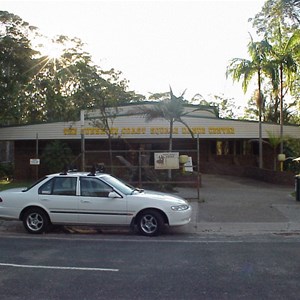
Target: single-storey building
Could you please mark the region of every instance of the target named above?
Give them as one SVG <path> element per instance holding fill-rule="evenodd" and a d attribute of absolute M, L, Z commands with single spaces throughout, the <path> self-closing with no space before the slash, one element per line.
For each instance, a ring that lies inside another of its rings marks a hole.
<path fill-rule="evenodd" d="M 186 114 L 182 119 L 192 130 L 194 134 L 194 139 L 185 125 L 179 122 L 174 122 L 173 135 L 173 150 L 192 157 L 194 162 L 199 158 L 200 172 L 216 171 L 221 168 L 230 170 L 233 166 L 247 166 L 258 167 L 259 151 L 259 123 L 255 121 L 236 120 L 219 118 L 215 107 L 205 106 L 186 105 L 185 110 Z M 30 178 L 36 175 L 36 167 L 32 159 L 40 158 L 47 143 L 54 140 L 61 140 L 68 144 L 72 150 L 74 157 L 74 163 L 81 168 L 97 163 L 109 165 L 109 146 L 107 133 L 95 123 L 99 119 L 100 111 L 83 111 L 81 117 L 76 121 L 33 124 L 20 126 L 0 127 L 0 140 L 1 146 L 0 161 L 12 160 L 15 168 L 15 177 L 20 178 Z M 147 103 L 145 104 L 136 104 L 119 107 L 117 111 L 111 109 L 109 121 L 112 135 L 112 141 L 113 165 L 118 166 L 129 164 L 137 165 L 135 152 L 142 151 L 148 154 L 150 166 L 153 162 L 154 152 L 168 152 L 170 123 L 161 117 L 148 121 L 138 109 L 140 105 L 152 106 L 156 103 Z M 263 167 L 267 169 L 274 169 L 274 150 L 268 141 L 271 136 L 280 136 L 280 124 L 262 123 L 263 153 Z M 283 126 L 283 135 L 295 139 L 300 139 L 300 126 Z M 45 169 L 41 160 L 38 173 L 41 176 Z M 83 158 L 84 152 L 84 165 L 82 164 Z"/>

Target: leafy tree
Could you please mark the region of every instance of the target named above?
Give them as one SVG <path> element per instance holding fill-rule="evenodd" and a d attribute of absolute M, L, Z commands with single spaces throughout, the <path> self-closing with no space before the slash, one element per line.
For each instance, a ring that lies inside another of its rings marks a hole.
<path fill-rule="evenodd" d="M 279 103 L 277 94 L 273 93 L 269 93 L 269 88 L 263 89 L 263 95 L 262 118 L 263 122 L 278 123 L 280 122 L 280 118 Z M 256 101 L 256 97 L 257 90 L 249 100 L 246 107 L 244 111 L 243 119 L 252 120 L 258 120 L 259 113 Z M 284 103 L 283 110 L 283 114 L 284 122 L 290 124 L 294 123 L 295 125 L 295 120 L 293 120 L 294 115 L 292 112 L 293 102 L 292 104 Z"/>
<path fill-rule="evenodd" d="M 109 152 L 111 169 L 111 173 L 114 173 L 113 166 L 112 141 L 114 136 L 113 127 L 113 123 L 119 112 L 119 107 L 124 104 L 128 103 L 133 100 L 138 102 L 144 99 L 144 96 L 138 95 L 131 91 L 127 91 L 127 80 L 121 78 L 121 72 L 112 69 L 108 71 L 100 71 L 97 73 L 95 73 L 95 79 L 94 84 L 89 94 L 93 100 L 91 104 L 90 108 L 97 112 L 97 116 L 92 118 L 92 122 L 95 127 L 99 128 L 104 131 L 108 138 Z"/>
<path fill-rule="evenodd" d="M 291 22 L 288 23 L 294 23 L 295 25 L 295 23 L 300 25 L 300 17 L 299 19 L 300 13 L 300 1 L 298 0 L 282 0 L 278 3 L 281 3 L 281 7 L 284 14 Z"/>
<path fill-rule="evenodd" d="M 20 18 L 19 17 L 4 11 L 0 11 L 0 122 L 3 124 L 20 123 L 21 117 L 21 112 L 23 109 L 23 92 L 24 88 L 30 81 L 36 69 L 36 61 L 33 57 L 38 53 L 31 48 L 31 44 L 28 35 L 30 34 L 34 35 L 36 28 L 31 26 Z"/>
<path fill-rule="evenodd" d="M 51 173 L 59 172 L 64 170 L 71 162 L 73 158 L 72 152 L 68 145 L 64 143 L 57 140 L 56 140 L 47 144 L 42 154 L 41 159 L 41 163 L 49 169 L 47 170 Z"/>
<path fill-rule="evenodd" d="M 31 82 L 27 87 L 28 95 L 28 103 L 32 105 L 34 110 L 33 118 L 29 118 L 28 122 L 37 120 L 42 121 L 67 121 L 77 119 L 81 109 L 87 108 L 91 106 L 94 100 L 90 95 L 90 90 L 92 90 L 95 80 L 98 80 L 97 71 L 91 62 L 91 56 L 83 50 L 83 44 L 80 39 L 75 38 L 71 39 L 65 36 L 59 36 L 53 39 L 53 43 L 60 45 L 62 53 L 60 57 L 54 58 L 45 56 L 40 58 L 40 69 Z"/>
<path fill-rule="evenodd" d="M 238 119 L 240 118 L 239 114 L 239 110 L 242 108 L 239 106 L 237 106 L 235 100 L 232 98 L 228 98 L 223 95 L 212 95 L 210 100 L 204 101 L 208 104 L 206 105 L 212 106 L 217 108 L 218 112 L 218 116 L 225 119 Z"/>
<path fill-rule="evenodd" d="M 118 111 L 118 106 L 133 101 L 139 101 L 144 99 L 143 95 L 138 95 L 133 91 L 128 91 L 128 81 L 121 77 L 122 73 L 113 69 L 103 70 L 92 62 L 91 55 L 84 50 L 84 43 L 79 39 L 60 35 L 50 39 L 40 34 L 36 27 L 32 27 L 17 16 L 1 11 L 0 16 L 1 33 L 0 38 L 0 62 L 1 66 L 0 77 L 0 122 L 21 123 L 78 120 L 81 110 L 94 109 L 100 110 L 100 115 L 95 122 L 96 126 L 104 130 L 108 136 L 110 150 L 112 137 L 111 127 Z M 38 51 L 33 50 L 33 47 L 42 51 L 47 41 L 60 48 L 61 54 L 55 57 L 43 55 Z M 112 164 L 112 155 L 110 151 L 111 166 Z"/>
<path fill-rule="evenodd" d="M 21 123 L 77 120 L 82 109 L 93 109 L 101 106 L 102 99 L 117 98 L 119 104 L 122 104 L 143 99 L 143 95 L 136 95 L 134 91 L 128 91 L 128 81 L 121 78 L 121 72 L 113 70 L 103 70 L 92 62 L 92 56 L 84 50 L 85 44 L 79 39 L 60 35 L 50 39 L 42 35 L 36 27 L 31 26 L 19 17 L 5 12 L 0 12 L 0 65 L 1 69 L 0 76 L 0 123 Z M 60 48 L 61 52 L 60 56 L 54 57 L 43 55 L 38 50 L 42 51 L 46 42 Z"/>
<path fill-rule="evenodd" d="M 299 101 L 300 80 L 298 71 L 295 63 L 299 63 L 299 39 L 300 17 L 300 0 L 268 0 L 265 3 L 260 12 L 251 20 L 254 28 L 256 28 L 258 34 L 263 36 L 271 42 L 273 50 L 272 57 L 270 57 L 277 66 L 278 71 L 277 92 L 271 97 L 274 102 L 274 111 L 276 116 L 278 115 L 277 111 L 280 110 L 279 115 L 279 121 L 282 125 L 286 121 L 284 117 L 285 115 L 284 109 L 285 105 L 283 99 L 287 92 L 289 90 L 295 101 L 290 103 L 290 107 L 296 106 Z"/>
<path fill-rule="evenodd" d="M 115 86 L 108 84 L 104 86 L 98 86 L 98 91 L 94 107 L 97 111 L 97 117 L 93 121 L 94 126 L 99 128 L 105 132 L 108 138 L 109 150 L 110 161 L 111 171 L 112 175 L 114 173 L 113 166 L 112 143 L 113 136 L 114 134 L 112 129 L 114 121 L 117 116 L 119 110 L 118 106 L 119 102 L 117 97 L 113 97 L 113 91 Z"/>
<path fill-rule="evenodd" d="M 276 34 L 278 24 L 280 23 L 284 31 L 284 35 L 288 33 L 291 33 L 300 26 L 300 0 L 267 0 L 263 6 L 260 12 L 255 15 L 255 17 L 250 19 L 254 28 L 256 28 L 258 34 L 263 36 L 272 42 L 272 38 L 277 35 Z"/>

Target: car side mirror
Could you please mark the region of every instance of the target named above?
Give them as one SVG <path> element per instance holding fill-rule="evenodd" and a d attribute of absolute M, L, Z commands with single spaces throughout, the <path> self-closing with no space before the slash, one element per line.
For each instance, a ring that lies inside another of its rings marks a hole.
<path fill-rule="evenodd" d="M 108 197 L 111 198 L 121 198 L 121 196 L 117 193 L 114 191 L 110 192 L 109 191 Z"/>

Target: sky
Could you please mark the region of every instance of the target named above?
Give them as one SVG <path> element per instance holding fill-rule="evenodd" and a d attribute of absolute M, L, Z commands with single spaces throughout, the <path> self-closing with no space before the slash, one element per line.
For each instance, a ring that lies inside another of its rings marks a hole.
<path fill-rule="evenodd" d="M 232 58 L 248 58 L 247 45 L 250 40 L 249 32 L 255 37 L 255 32 L 248 20 L 261 10 L 265 0 L 172 0 L 141 0 L 137 1 L 129 0 L 94 0 L 74 1 L 62 0 L 58 1 L 40 0 L 33 1 L 27 0 L 0 0 L 0 9 L 17 15 L 30 24 L 39 28 L 42 34 L 51 37 L 62 34 L 71 37 L 78 37 L 84 42 L 95 63 L 104 69 L 113 68 L 122 72 L 124 77 L 129 81 L 129 88 L 148 97 L 151 93 L 168 92 L 170 85 L 175 95 L 180 96 L 186 89 L 185 98 L 189 100 L 196 94 L 200 94 L 209 101 L 211 95 L 217 95 L 234 99 L 238 105 L 245 105 L 254 91 L 250 91 L 245 95 L 242 90 L 241 82 L 233 83 L 231 78 L 226 78 L 226 68 Z"/>

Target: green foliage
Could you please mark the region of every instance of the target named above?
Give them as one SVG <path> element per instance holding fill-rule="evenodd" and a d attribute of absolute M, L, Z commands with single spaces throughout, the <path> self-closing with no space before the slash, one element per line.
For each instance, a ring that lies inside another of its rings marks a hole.
<path fill-rule="evenodd" d="M 23 188 L 31 186 L 33 183 L 34 182 L 22 181 L 8 180 L 4 179 L 6 180 L 0 180 L 0 191 L 1 191 L 14 188 Z"/>
<path fill-rule="evenodd" d="M 7 12 L 0 11 L 0 105 L 0 125 L 7 124 L 23 124 L 35 122 L 66 121 L 77 120 L 81 110 L 99 108 L 112 104 L 118 98 L 118 105 L 143 99 L 143 95 L 136 95 L 134 91 L 128 91 L 128 81 L 122 78 L 122 73 L 113 69 L 103 70 L 92 62 L 91 55 L 85 51 L 85 44 L 79 39 L 60 35 L 50 39 L 42 35 L 36 27 L 31 26 L 19 17 Z M 50 42 L 61 49 L 61 55 L 57 57 L 44 56 L 39 52 Z"/>
<path fill-rule="evenodd" d="M 276 35 L 275 31 L 278 24 L 281 24 L 284 29 L 284 34 L 288 34 L 292 32 L 297 28 L 299 28 L 300 23 L 299 12 L 300 5 L 299 0 L 267 0 L 263 6 L 260 12 L 257 13 L 253 19 L 249 19 L 251 20 L 254 28 L 256 28 L 258 34 L 263 35 L 270 40 Z"/>
<path fill-rule="evenodd" d="M 250 20 L 257 32 L 263 39 L 259 42 L 254 42 L 252 38 L 248 46 L 248 52 L 251 59 L 244 59 L 236 58 L 232 59 L 227 69 L 226 75 L 231 76 L 233 80 L 242 81 L 242 89 L 246 91 L 253 77 L 256 77 L 258 90 L 260 95 L 264 95 L 263 100 L 256 108 L 254 103 L 255 97 L 251 98 L 245 112 L 245 118 L 258 119 L 260 115 L 264 121 L 269 121 L 283 124 L 294 123 L 298 120 L 294 115 L 295 109 L 299 102 L 300 75 L 298 70 L 300 45 L 299 14 L 300 2 L 297 0 L 267 0 L 261 10 L 254 18 Z M 288 96 L 294 97 L 287 102 Z"/>
<path fill-rule="evenodd" d="M 72 161 L 73 157 L 72 152 L 68 145 L 62 142 L 56 140 L 51 142 L 47 144 L 42 154 L 41 159 L 41 164 L 51 173 L 59 172 L 64 170 L 67 166 L 69 166 Z"/>
<path fill-rule="evenodd" d="M 18 123 L 21 118 L 21 112 L 23 108 L 23 94 L 22 92 L 34 75 L 36 60 L 32 57 L 38 53 L 32 49 L 28 35 L 34 32 L 35 28 L 30 27 L 28 23 L 24 22 L 21 18 L 7 12 L 0 11 L 0 24 L 1 28 L 0 35 L 0 112 L 0 123 L 5 124 Z"/>
<path fill-rule="evenodd" d="M 287 139 L 284 144 L 285 148 L 285 151 L 287 159 L 284 164 L 285 171 L 286 170 L 288 170 L 294 172 L 295 174 L 299 174 L 300 172 L 300 163 L 298 162 L 293 161 L 294 158 L 296 158 L 300 157 L 300 140 L 296 139 Z"/>
<path fill-rule="evenodd" d="M 225 97 L 222 95 L 214 95 L 212 99 L 206 103 L 210 106 L 214 106 L 218 108 L 219 116 L 220 117 L 226 119 L 237 119 L 240 117 L 239 114 L 239 110 L 242 108 L 239 106 L 237 106 L 233 98 L 229 98 Z"/>
<path fill-rule="evenodd" d="M 268 54 L 267 60 L 274 71 L 274 75 L 272 79 L 271 85 L 265 85 L 265 94 L 269 100 L 268 105 L 265 105 L 265 119 L 280 123 L 286 123 L 295 122 L 295 118 L 292 114 L 299 101 L 299 84 L 300 76 L 298 68 L 299 61 L 300 39 L 300 4 L 299 0 L 267 0 L 261 10 L 251 21 L 258 34 L 270 42 L 271 50 Z M 288 97 L 288 92 L 293 99 L 287 105 L 284 100 Z"/>
<path fill-rule="evenodd" d="M 262 75 L 264 74 L 272 80 L 276 77 L 276 74 L 273 67 L 270 64 L 267 58 L 271 51 L 271 45 L 265 40 L 258 42 L 254 42 L 251 36 L 251 39 L 248 45 L 248 51 L 250 59 L 237 58 L 233 58 L 230 62 L 229 66 L 227 67 L 226 76 L 231 76 L 234 81 L 238 81 L 242 80 L 242 87 L 244 92 L 246 92 L 250 83 L 254 76 L 257 76 L 257 87 L 260 93 L 261 89 Z"/>
<path fill-rule="evenodd" d="M 0 163 L 0 180 L 9 180 L 13 178 L 13 165 L 10 163 Z"/>
<path fill-rule="evenodd" d="M 158 100 L 153 107 L 144 106 L 139 108 L 137 112 L 144 115 L 147 121 L 151 121 L 158 118 L 162 118 L 168 121 L 170 125 L 169 130 L 169 151 L 173 151 L 172 150 L 173 128 L 176 121 L 182 124 L 186 127 L 193 138 L 195 137 L 191 129 L 188 125 L 182 118 L 190 112 L 186 112 L 184 107 L 188 102 L 184 98 L 184 91 L 178 98 L 174 95 L 172 90 L 170 86 L 170 93 L 158 93 L 152 95 L 152 99 Z M 199 110 L 196 108 L 194 111 Z"/>

